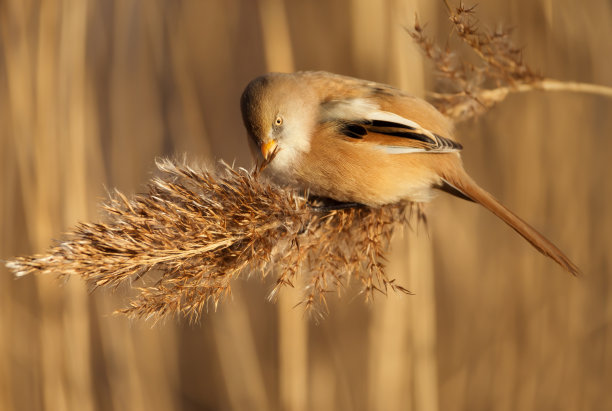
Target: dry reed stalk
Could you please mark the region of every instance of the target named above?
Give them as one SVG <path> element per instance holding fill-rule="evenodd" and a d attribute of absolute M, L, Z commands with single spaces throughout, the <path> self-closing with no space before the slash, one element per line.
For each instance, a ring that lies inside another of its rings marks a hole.
<path fill-rule="evenodd" d="M 53 6 L 50 2 L 39 7 L 33 4 L 13 1 L 2 5 L 0 12 L 2 21 L 2 37 L 9 117 L 7 134 L 15 148 L 15 155 L 21 189 L 22 211 L 27 222 L 25 229 L 27 238 L 35 248 L 42 249 L 57 227 L 57 223 L 62 217 L 59 206 L 58 197 L 60 182 L 57 164 L 56 148 L 61 146 L 58 142 L 55 124 L 58 114 L 48 107 L 57 107 L 57 82 L 50 81 L 53 70 L 42 71 L 40 67 L 56 67 L 58 60 L 58 31 L 57 20 L 50 17 L 50 12 Z M 58 308 L 62 306 L 57 288 L 41 278 L 36 287 L 37 297 L 45 308 L 40 312 L 38 332 L 26 343 L 35 345 L 38 339 L 38 361 L 28 362 L 28 366 L 38 363 L 34 368 L 40 377 L 40 402 L 33 402 L 25 406 L 42 406 L 48 409 L 67 409 L 69 402 L 66 378 L 68 369 L 62 361 L 65 346 L 62 339 L 64 329 Z M 28 318 L 18 314 L 16 321 L 24 321 Z M 39 26 L 31 25 L 38 18 Z M 37 390 L 32 386 L 30 393 Z"/>
<path fill-rule="evenodd" d="M 293 287 L 289 288 L 279 295 L 277 301 L 278 335 L 278 385 L 280 405 L 282 409 L 289 411 L 301 411 L 307 409 L 308 375 L 308 326 L 300 310 L 293 310 L 295 301 L 299 301 L 304 285 L 304 280 L 298 278 Z M 261 24 L 261 30 L 263 47 L 267 71 L 293 72 L 295 68 L 289 21 L 287 11 L 284 0 L 264 0 L 257 3 Z"/>
<path fill-rule="evenodd" d="M 481 115 L 506 98 L 510 93 L 540 90 L 547 91 L 570 91 L 612 97 L 612 87 L 593 84 L 561 81 L 547 78 L 530 68 L 523 60 L 522 49 L 514 44 L 510 38 L 512 30 L 503 26 L 492 32 L 481 28 L 475 16 L 475 6 L 467 7 L 462 3 L 454 9 L 445 1 L 453 29 L 452 34 L 464 43 L 476 54 L 480 61 L 479 65 L 471 64 L 460 58 L 458 54 L 449 47 L 443 49 L 438 46 L 425 33 L 424 28 L 416 18 L 412 29 L 407 30 L 410 35 L 434 64 L 439 82 L 439 88 L 443 91 L 430 94 L 432 104 L 442 112 L 456 121 L 463 121 Z"/>
<path fill-rule="evenodd" d="M 325 307 L 326 294 L 331 291 L 342 292 L 353 276 L 358 279 L 367 298 L 377 291 L 386 293 L 388 289 L 407 291 L 386 276 L 384 269 L 384 252 L 397 223 L 407 219 L 405 203 L 376 209 L 362 208 L 321 212 L 297 193 L 272 186 L 261 180 L 257 170 L 253 172 L 233 168 L 223 163 L 214 171 L 199 170 L 182 163 L 161 160 L 156 164 L 164 176 L 152 179 L 146 194 L 139 194 L 130 199 L 116 191 L 104 209 L 109 216 L 106 223 L 81 223 L 64 239 L 45 254 L 18 258 L 8 262 L 7 266 L 18 276 L 36 273 L 83 277 L 92 288 L 112 287 L 142 279 L 137 296 L 120 312 L 132 317 L 159 319 L 168 314 L 182 313 L 194 321 L 209 304 L 215 305 L 231 291 L 231 280 L 240 274 L 258 272 L 265 278 L 274 266 L 280 272 L 269 298 L 274 298 L 283 286 L 292 286 L 301 271 L 308 272 L 306 292 L 302 301 L 306 308 Z M 150 285 L 144 275 L 157 271 L 161 277 Z"/>
<path fill-rule="evenodd" d="M 88 125 L 86 119 L 90 106 L 86 93 L 90 85 L 86 67 L 86 38 L 89 2 L 80 0 L 71 0 L 62 2 L 59 31 L 61 42 L 59 49 L 59 91 L 66 94 L 66 104 L 60 105 L 58 110 L 60 117 L 66 119 L 66 130 L 60 134 L 60 141 L 64 140 L 64 157 L 66 173 L 61 176 L 66 187 L 71 187 L 65 206 L 61 211 L 65 219 L 72 222 L 85 217 L 87 213 L 88 186 L 87 181 L 87 140 L 95 136 L 95 128 Z M 93 375 L 91 356 L 91 343 L 89 339 L 91 334 L 88 308 L 89 302 L 86 287 L 81 283 L 72 282 L 66 289 L 66 309 L 63 320 L 64 338 L 63 347 L 72 360 L 66 363 L 66 377 L 68 408 L 77 408 L 84 411 L 91 411 L 95 410 Z"/>
<path fill-rule="evenodd" d="M 291 309 L 301 297 L 304 286 L 304 279 L 297 278 L 293 288 L 288 288 L 278 296 L 277 302 L 278 334 L 278 385 L 280 405 L 282 409 L 289 411 L 301 411 L 307 409 L 308 375 L 308 328 L 307 323 L 300 310 Z M 293 72 L 295 68 L 289 21 L 285 0 L 264 0 L 257 3 L 261 24 L 261 30 L 264 53 L 267 71 Z"/>
<path fill-rule="evenodd" d="M 249 308 L 244 300 L 236 297 L 230 306 L 223 310 L 211 320 L 214 327 L 213 335 L 222 374 L 224 379 L 229 401 L 233 410 L 240 410 L 247 409 L 255 411 L 271 410 L 270 401 L 267 394 L 265 375 L 262 362 L 257 352 L 257 347 L 252 323 L 249 319 Z"/>
<path fill-rule="evenodd" d="M 433 258 L 432 246 L 425 246 L 433 241 L 428 235 L 420 235 L 415 239 L 408 235 L 406 228 L 402 237 L 394 238 L 387 271 L 397 276 L 399 281 L 410 285 L 419 284 L 416 296 L 410 299 L 399 297 L 379 300 L 371 310 L 372 318 L 369 328 L 368 361 L 368 409 L 377 410 L 402 409 L 425 409 L 422 404 L 435 404 L 437 400 L 436 390 L 422 390 L 431 383 L 437 384 L 437 379 L 431 379 L 429 373 L 422 373 L 423 367 L 418 367 L 412 347 L 413 340 L 426 335 L 431 351 L 435 353 L 435 312 L 430 309 L 436 302 L 433 267 L 430 262 Z M 434 14 L 438 6 L 436 2 L 394 1 L 386 7 L 378 7 L 377 13 L 366 11 L 352 14 L 359 16 L 359 20 L 354 18 L 355 38 L 354 43 L 359 43 L 360 61 L 367 61 L 379 53 L 385 58 L 379 58 L 376 75 L 389 78 L 394 85 L 417 96 L 425 96 L 425 73 L 424 56 L 418 49 L 408 46 L 413 40 L 400 29 L 400 23 L 416 9 L 423 13 Z M 436 359 L 428 355 L 419 360 L 419 364 L 430 362 L 433 368 L 437 367 Z M 381 50 L 380 38 L 388 39 L 388 50 Z M 419 278 L 429 278 L 428 282 L 420 282 Z M 413 321 L 411 316 L 418 316 L 420 321 Z M 377 14 L 382 10 L 386 11 L 384 17 Z M 364 36 L 368 38 L 369 42 L 361 41 Z M 422 399 L 431 396 L 427 402 Z"/>

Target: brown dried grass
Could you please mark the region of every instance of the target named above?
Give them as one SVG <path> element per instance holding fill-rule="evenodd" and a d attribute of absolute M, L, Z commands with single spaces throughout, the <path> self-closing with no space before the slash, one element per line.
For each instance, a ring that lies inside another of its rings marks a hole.
<path fill-rule="evenodd" d="M 269 298 L 274 298 L 283 286 L 293 286 L 297 275 L 307 275 L 306 289 L 302 303 L 307 309 L 326 308 L 326 293 L 333 291 L 339 293 L 348 286 L 352 277 L 357 279 L 367 299 L 376 291 L 386 293 L 389 289 L 407 291 L 386 275 L 384 268 L 385 252 L 395 227 L 407 219 L 405 204 L 376 208 L 358 208 L 324 211 L 302 194 L 270 185 L 260 178 L 259 170 L 236 169 L 222 162 L 211 171 L 191 167 L 183 161 L 158 160 L 157 165 L 162 174 L 150 181 L 147 192 L 129 199 L 117 190 L 103 208 L 107 217 L 103 223 L 81 223 L 46 254 L 17 258 L 6 264 L 18 276 L 35 273 L 82 277 L 93 289 L 101 287 L 115 288 L 125 283 L 135 286 L 139 292 L 121 312 L 131 317 L 159 320 L 169 314 L 180 313 L 194 320 L 211 304 L 216 307 L 221 298 L 231 293 L 231 281 L 241 274 L 260 273 L 264 279 L 274 270 L 278 277 Z M 159 272 L 160 279 L 148 285 L 144 277 L 153 272 Z"/>
<path fill-rule="evenodd" d="M 599 85 L 554 80 L 546 77 L 531 68 L 523 59 L 523 49 L 515 45 L 511 37 L 512 28 L 500 25 L 494 32 L 480 25 L 475 14 L 476 6 L 467 7 L 461 2 L 455 9 L 445 1 L 451 24 L 451 38 L 444 49 L 437 45 L 425 32 L 425 28 L 416 17 L 413 27 L 408 32 L 424 53 L 434 64 L 439 91 L 430 93 L 431 102 L 443 113 L 458 122 L 481 115 L 503 100 L 512 92 L 524 92 L 537 90 L 554 91 L 568 91 L 601 95 L 612 98 L 612 88 Z M 470 63 L 449 44 L 453 37 L 467 45 L 477 58 L 477 64 Z"/>

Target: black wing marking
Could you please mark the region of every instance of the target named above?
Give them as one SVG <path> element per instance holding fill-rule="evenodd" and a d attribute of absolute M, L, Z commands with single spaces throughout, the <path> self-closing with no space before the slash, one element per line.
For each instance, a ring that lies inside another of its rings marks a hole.
<path fill-rule="evenodd" d="M 373 127 L 390 128 L 397 128 L 404 129 L 415 130 L 415 127 L 399 123 L 389 121 L 381 120 L 372 120 L 367 122 L 367 124 Z"/>
<path fill-rule="evenodd" d="M 341 123 L 340 132 L 346 136 L 356 139 L 363 139 L 368 132 L 364 126 L 360 124 L 356 123 Z"/>
<path fill-rule="evenodd" d="M 339 131 L 345 136 L 356 139 L 362 139 L 369 133 L 376 133 L 389 136 L 409 139 L 419 141 L 424 151 L 439 152 L 457 151 L 463 148 L 461 144 L 452 140 L 433 133 L 404 124 L 382 120 L 365 120 L 358 122 L 342 122 Z"/>

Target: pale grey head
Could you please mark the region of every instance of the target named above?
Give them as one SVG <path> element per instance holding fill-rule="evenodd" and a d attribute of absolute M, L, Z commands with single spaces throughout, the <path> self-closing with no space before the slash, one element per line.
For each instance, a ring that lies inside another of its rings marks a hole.
<path fill-rule="evenodd" d="M 300 152 L 307 152 L 310 148 L 310 135 L 318 120 L 319 112 L 319 103 L 308 81 L 303 81 L 297 74 L 271 73 L 256 78 L 248 84 L 241 97 L 241 109 L 244 124 L 251 140 L 257 150 L 267 157 L 277 148 L 277 155 L 274 161 L 274 167 L 288 167 Z"/>

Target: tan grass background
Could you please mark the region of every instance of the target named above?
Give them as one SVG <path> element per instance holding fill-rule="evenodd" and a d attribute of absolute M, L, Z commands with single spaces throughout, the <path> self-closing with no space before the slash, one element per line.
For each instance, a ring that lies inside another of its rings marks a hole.
<path fill-rule="evenodd" d="M 586 276 L 573 280 L 483 209 L 442 195 L 429 209 L 430 232 L 407 232 L 395 241 L 388 270 L 417 295 L 392 295 L 367 306 L 350 292 L 340 302 L 333 298 L 329 317 L 317 325 L 292 308 L 297 295 L 287 290 L 276 305 L 264 299 L 272 284 L 253 279 L 237 281 L 233 297 L 193 326 L 177 318 L 156 326 L 109 315 L 124 299 L 126 291 L 89 293 L 81 282 L 32 277 L 15 280 L 0 267 L 0 410 L 307 410 L 612 410 L 612 183 L 612 101 L 574 93 L 532 93 L 513 96 L 478 120 L 458 127 L 468 170 L 506 204 L 557 242 L 582 268 Z M 430 67 L 403 30 L 417 11 L 443 45 L 449 29 L 442 1 L 414 0 L 262 1 L 5 0 L 0 3 L 0 259 L 42 251 L 75 222 L 100 218 L 96 205 L 113 186 L 129 193 L 139 192 L 151 176 L 155 157 L 186 153 L 201 162 L 222 159 L 245 167 L 251 163 L 237 105 L 240 93 L 250 78 L 269 70 L 321 69 L 392 83 L 421 96 L 434 83 Z M 485 1 L 477 8 L 481 22 L 493 28 L 501 22 L 515 26 L 517 43 L 526 46 L 525 59 L 549 77 L 612 85 L 612 6 L 608 0 Z"/>

